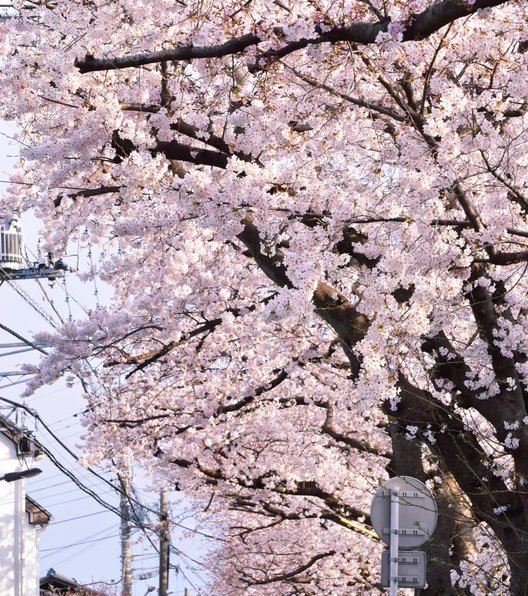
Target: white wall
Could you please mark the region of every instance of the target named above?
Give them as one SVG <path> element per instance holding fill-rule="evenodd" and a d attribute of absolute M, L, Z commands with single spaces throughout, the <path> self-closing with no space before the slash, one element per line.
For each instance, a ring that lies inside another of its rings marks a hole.
<path fill-rule="evenodd" d="M 41 529 L 37 526 L 32 525 L 28 523 L 28 516 L 25 512 L 23 528 L 23 543 L 22 558 L 24 571 L 22 584 L 24 596 L 38 596 L 40 591 L 39 587 L 40 571 L 39 548 L 39 537 Z"/>
<path fill-rule="evenodd" d="M 23 479 L 13 482 L 0 481 L 0 596 L 39 596 L 39 570 L 37 528 L 29 524 L 28 516 L 25 510 L 25 481 Z M 0 433 L 0 476 L 10 472 L 20 471 L 26 468 L 22 461 L 18 460 L 14 443 Z"/>

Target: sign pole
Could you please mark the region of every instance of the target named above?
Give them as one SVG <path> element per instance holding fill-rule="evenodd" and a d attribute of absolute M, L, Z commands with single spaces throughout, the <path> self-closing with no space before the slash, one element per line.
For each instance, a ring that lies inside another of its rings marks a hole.
<path fill-rule="evenodd" d="M 381 563 L 381 585 L 390 588 L 390 596 L 397 596 L 398 588 L 424 588 L 426 584 L 426 573 L 427 557 L 425 551 L 413 550 L 428 541 L 434 531 L 438 516 L 436 503 L 431 493 L 425 484 L 417 479 L 405 476 L 391 478 L 378 488 L 372 502 L 371 511 L 371 520 L 375 531 L 388 548 L 382 552 Z"/>
<path fill-rule="evenodd" d="M 390 509 L 390 596 L 397 596 L 398 586 L 398 575 L 399 571 L 398 566 L 399 542 L 399 536 L 398 532 L 399 526 L 399 499 L 398 492 L 394 490 L 391 490 Z"/>

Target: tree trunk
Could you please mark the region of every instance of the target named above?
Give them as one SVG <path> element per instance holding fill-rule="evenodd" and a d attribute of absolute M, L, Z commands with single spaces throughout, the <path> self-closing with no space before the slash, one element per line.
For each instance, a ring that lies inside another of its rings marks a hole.
<path fill-rule="evenodd" d="M 512 528 L 512 532 L 515 532 L 517 537 L 513 545 L 506 549 L 508 556 L 511 577 L 510 582 L 510 592 L 511 596 L 528 596 L 528 539 L 521 536 L 526 536 L 526 531 L 519 528 L 517 532 L 515 528 Z"/>

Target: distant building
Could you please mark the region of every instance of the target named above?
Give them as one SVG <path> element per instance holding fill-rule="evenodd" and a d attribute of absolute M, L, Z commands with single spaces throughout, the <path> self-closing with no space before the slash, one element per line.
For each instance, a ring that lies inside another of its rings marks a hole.
<path fill-rule="evenodd" d="M 74 596 L 104 596 L 104 593 L 79 585 L 77 581 L 57 573 L 56 573 L 54 569 L 49 569 L 46 575 L 40 579 L 40 596 L 54 596 L 61 595 Z"/>
<path fill-rule="evenodd" d="M 39 534 L 51 520 L 51 515 L 34 500 L 25 494 L 25 479 L 20 479 L 10 483 L 2 479 L 5 474 L 24 471 L 33 466 L 36 460 L 41 454 L 29 433 L 19 428 L 6 418 L 0 415 L 0 480 L 0 533 L 0 595 L 5 596 L 39 596 Z"/>

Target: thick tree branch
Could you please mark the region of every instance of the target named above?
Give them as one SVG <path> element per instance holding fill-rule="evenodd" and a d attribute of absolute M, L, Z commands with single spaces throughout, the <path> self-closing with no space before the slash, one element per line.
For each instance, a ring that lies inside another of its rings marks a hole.
<path fill-rule="evenodd" d="M 238 239 L 245 245 L 255 262 L 266 275 L 269 278 L 280 287 L 293 287 L 292 282 L 287 278 L 286 269 L 282 262 L 282 257 L 279 253 L 271 256 L 263 252 L 262 241 L 257 227 L 253 222 L 253 216 L 249 213 L 242 221 L 244 228 L 242 232 L 238 235 Z"/>
<path fill-rule="evenodd" d="M 167 159 L 189 162 L 198 165 L 203 165 L 216 167 L 224 170 L 227 166 L 229 156 L 223 153 L 206 149 L 195 147 L 174 141 L 158 141 L 153 151 L 155 153 L 163 153 Z"/>
<path fill-rule="evenodd" d="M 488 171 L 493 177 L 506 187 L 510 191 L 509 196 L 514 201 L 519 204 L 524 213 L 528 213 L 528 198 L 518 189 L 512 184 L 511 184 L 507 178 L 498 172 L 498 166 L 492 166 L 486 154 L 483 150 L 479 150 Z"/>
<path fill-rule="evenodd" d="M 508 433 L 507 424 L 511 423 L 511 413 L 508 409 L 503 407 L 503 394 L 485 399 L 479 396 L 479 391 L 468 389 L 468 381 L 471 377 L 471 370 L 462 357 L 455 349 L 443 331 L 425 340 L 422 348 L 425 352 L 434 354 L 436 364 L 431 376 L 435 382 L 448 380 L 453 386 L 452 393 L 457 400 L 458 404 L 464 408 L 473 408 L 492 424 L 499 440 L 503 443 Z M 444 384 L 437 383 L 439 390 Z"/>
<path fill-rule="evenodd" d="M 496 252 L 487 259 L 478 259 L 475 261 L 488 262 L 495 265 L 506 266 L 519 263 L 528 261 L 528 249 L 523 251 L 513 252 Z"/>
<path fill-rule="evenodd" d="M 499 317 L 496 306 L 504 307 L 504 294 L 505 290 L 502 286 L 500 290 L 491 291 L 487 288 L 492 284 L 499 287 L 500 282 L 492 280 L 488 275 L 484 265 L 476 263 L 472 266 L 470 279 L 471 285 L 467 295 L 481 337 L 487 344 L 493 367 L 502 396 L 502 407 L 504 411 L 504 415 L 512 420 L 519 420 L 526 416 L 522 386 L 516 368 L 514 358 L 506 353 L 498 344 L 499 330 Z"/>
<path fill-rule="evenodd" d="M 223 43 L 210 46 L 183 46 L 167 50 L 120 57 L 99 58 L 89 55 L 75 60 L 75 64 L 81 73 L 128 68 L 169 61 L 183 61 L 216 58 L 242 53 L 250 47 L 257 46 L 265 40 L 252 32 L 240 37 L 231 39 Z M 440 0 L 421 12 L 414 15 L 406 25 L 403 35 L 403 41 L 421 40 L 431 35 L 446 25 L 483 9 L 504 4 L 512 0 L 477 0 L 472 4 L 459 0 Z M 347 26 L 337 26 L 328 31 L 316 31 L 316 37 L 287 43 L 282 48 L 265 51 L 259 59 L 260 65 L 275 60 L 311 45 L 346 42 L 363 45 L 375 43 L 379 34 L 388 31 L 391 19 L 375 23 L 369 22 L 353 23 Z M 276 31 L 277 36 L 281 37 L 281 31 Z"/>
<path fill-rule="evenodd" d="M 377 542 L 381 540 L 373 529 L 371 523 L 370 515 L 365 512 L 360 516 L 363 521 L 361 523 L 344 517 L 330 510 L 325 510 L 319 511 L 315 514 L 299 513 L 280 508 L 264 501 L 258 503 L 253 500 L 242 497 L 238 497 L 231 509 L 243 511 L 258 515 L 263 515 L 276 518 L 275 521 L 267 526 L 260 526 L 256 528 L 249 528 L 244 532 L 247 536 L 250 532 L 268 528 L 286 520 L 295 521 L 306 519 L 327 520 L 352 530 Z"/>
<path fill-rule="evenodd" d="M 420 431 L 434 433 L 434 441 L 430 441 L 430 448 L 441 460 L 471 502 L 473 514 L 477 520 L 488 523 L 508 552 L 510 565 L 514 567 L 523 565 L 528 535 L 525 529 L 527 525 L 526 491 L 524 489 L 516 491 L 510 490 L 505 481 L 494 474 L 490 466 L 491 460 L 479 443 L 475 434 L 467 430 L 460 416 L 452 409 L 433 398 L 430 394 L 415 387 L 404 378 L 400 378 L 399 384 L 401 400 L 394 414 L 401 428 L 417 427 Z M 524 592 L 511 591 L 518 595 Z M 391 414 L 390 405 L 386 411 Z"/>
<path fill-rule="evenodd" d="M 359 451 L 366 452 L 377 455 L 381 455 L 384 457 L 390 457 L 386 454 L 382 455 L 376 448 L 372 447 L 363 441 L 360 441 L 348 435 L 338 432 L 333 425 L 334 417 L 332 406 L 328 405 L 327 408 L 327 412 L 324 423 L 321 429 L 323 433 L 327 435 L 339 443 L 341 443 Z"/>
<path fill-rule="evenodd" d="M 227 155 L 235 156 L 244 161 L 252 162 L 256 161 L 254 157 L 241 152 L 233 151 L 229 145 L 220 137 L 208 131 L 205 131 L 185 121 L 181 118 L 177 118 L 175 122 L 171 123 L 170 128 L 176 132 L 208 145 Z M 160 106 L 154 105 L 148 105 L 136 103 L 121 103 L 120 106 L 123 111 L 131 111 L 149 114 L 154 114 L 160 112 Z"/>
<path fill-rule="evenodd" d="M 251 33 L 240 37 L 232 39 L 224 43 L 210 46 L 186 46 L 155 52 L 150 52 L 118 58 L 97 59 L 91 55 L 86 55 L 85 58 L 75 60 L 75 65 L 81 73 L 136 67 L 144 65 L 169 61 L 176 61 L 217 58 L 241 53 L 248 48 L 261 42 L 260 38 Z"/>
<path fill-rule="evenodd" d="M 312 497 L 321 500 L 333 512 L 350 519 L 356 519 L 363 516 L 363 512 L 355 506 L 349 505 L 340 500 L 336 495 L 321 488 L 316 481 L 308 480 L 300 480 L 294 483 L 283 481 L 268 482 L 270 478 L 276 478 L 277 474 L 273 469 L 260 476 L 249 477 L 249 475 L 237 476 L 228 476 L 219 468 L 213 469 L 201 463 L 198 459 L 190 460 L 183 458 L 171 459 L 172 464 L 185 469 L 194 469 L 208 479 L 210 483 L 228 482 L 231 486 L 235 485 L 243 489 L 269 491 L 287 497 Z"/>
<path fill-rule="evenodd" d="M 336 332 L 351 363 L 352 371 L 354 375 L 359 372 L 360 362 L 353 350 L 354 345 L 364 337 L 369 325 L 367 317 L 357 311 L 351 302 L 326 283 L 321 281 L 317 286 L 313 296 L 313 301 L 316 311 Z M 252 217 L 249 215 L 243 220 L 244 230 L 237 236 L 248 249 L 256 263 L 269 278 L 281 287 L 293 287 L 282 261 L 282 256 L 279 252 L 272 256 L 262 253 L 262 244 L 259 232 L 253 221 Z"/>

